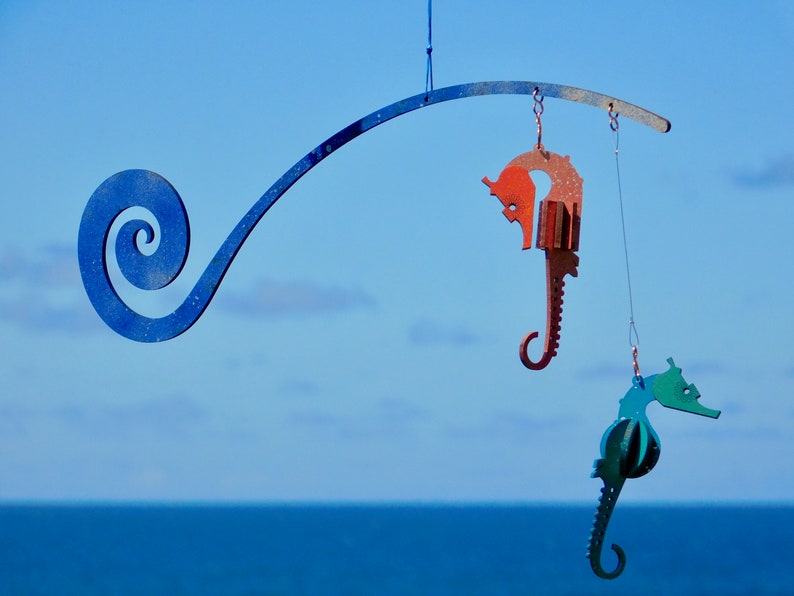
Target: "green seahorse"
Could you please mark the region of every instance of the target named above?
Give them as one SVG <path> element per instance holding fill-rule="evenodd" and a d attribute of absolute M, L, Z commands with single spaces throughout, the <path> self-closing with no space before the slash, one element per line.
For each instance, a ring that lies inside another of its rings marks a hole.
<path fill-rule="evenodd" d="M 647 474 L 657 463 L 660 453 L 660 440 L 647 418 L 646 406 L 655 399 L 666 407 L 717 419 L 721 412 L 704 407 L 699 403 L 700 394 L 695 385 L 687 383 L 672 358 L 667 358 L 670 368 L 667 372 L 644 378 L 640 376 L 633 377 L 633 386 L 621 400 L 617 419 L 604 433 L 601 443 L 601 457 L 595 461 L 592 477 L 602 479 L 604 484 L 601 493 L 587 551 L 587 556 L 596 575 L 605 579 L 614 579 L 624 571 L 627 556 L 617 543 L 611 546 L 618 558 L 617 568 L 610 572 L 604 570 L 600 561 L 604 538 L 610 518 L 626 478 L 636 478 Z"/>

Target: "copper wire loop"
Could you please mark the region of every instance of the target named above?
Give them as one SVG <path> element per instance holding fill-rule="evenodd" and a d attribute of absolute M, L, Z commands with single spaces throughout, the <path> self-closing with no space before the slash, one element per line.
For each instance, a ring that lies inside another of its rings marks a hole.
<path fill-rule="evenodd" d="M 536 147 L 538 150 L 542 150 L 542 130 L 541 115 L 544 110 L 543 101 L 546 96 L 542 96 L 538 100 L 539 88 L 535 87 L 532 94 L 534 99 L 533 110 L 537 126 L 537 143 Z"/>
<path fill-rule="evenodd" d="M 617 132 L 619 128 L 619 124 L 618 119 L 619 113 L 613 112 L 614 105 L 610 102 L 608 106 L 609 124 L 610 128 L 613 132 Z"/>
<path fill-rule="evenodd" d="M 635 377 L 639 379 L 641 376 L 640 369 L 638 361 L 638 349 L 636 345 L 632 345 L 632 357 L 633 357 L 632 361 Z"/>

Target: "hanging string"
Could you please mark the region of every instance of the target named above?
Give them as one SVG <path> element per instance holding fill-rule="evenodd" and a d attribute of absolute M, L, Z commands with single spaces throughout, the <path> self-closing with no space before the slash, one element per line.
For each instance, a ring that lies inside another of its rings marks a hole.
<path fill-rule="evenodd" d="M 429 97 L 429 91 L 432 91 L 434 87 L 433 84 L 432 53 L 433 50 L 432 45 L 432 0 L 428 0 L 428 40 L 426 49 L 427 57 L 426 76 L 425 97 L 425 101 L 428 101 Z"/>
<path fill-rule="evenodd" d="M 626 229 L 620 172 L 619 159 L 619 125 L 618 118 L 619 114 L 613 111 L 614 106 L 611 102 L 608 107 L 609 119 L 609 125 L 612 132 L 614 149 L 620 210 L 623 243 L 630 313 L 629 328 L 629 341 L 632 352 L 632 362 L 635 376 L 641 383 L 642 381 L 638 360 L 638 350 L 639 338 L 635 322 L 632 289 Z"/>

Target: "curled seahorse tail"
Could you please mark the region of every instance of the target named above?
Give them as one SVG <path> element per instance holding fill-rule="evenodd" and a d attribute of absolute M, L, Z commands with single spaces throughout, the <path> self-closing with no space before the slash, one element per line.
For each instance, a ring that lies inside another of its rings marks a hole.
<path fill-rule="evenodd" d="M 519 356 L 521 361 L 525 367 L 531 370 L 541 370 L 546 367 L 557 353 L 559 334 L 556 338 L 547 336 L 546 343 L 543 354 L 537 362 L 532 360 L 528 353 L 528 346 L 531 341 L 539 337 L 539 333 L 535 331 L 527 334 L 520 343 L 519 350 Z"/>
<path fill-rule="evenodd" d="M 603 579 L 614 579 L 622 573 L 626 564 L 626 557 L 622 548 L 616 544 L 612 544 L 611 547 L 618 557 L 618 564 L 612 572 L 605 571 L 601 564 L 601 557 L 604 539 L 610 518 L 624 481 L 622 480 L 615 485 L 609 484 L 605 481 L 602 490 L 587 550 L 587 555 L 594 573 Z"/>
<path fill-rule="evenodd" d="M 526 335 L 520 344 L 519 353 L 522 362 L 528 369 L 539 370 L 548 365 L 552 358 L 556 356 L 559 345 L 562 321 L 565 281 L 565 275 L 578 276 L 578 269 L 579 258 L 573 250 L 553 249 L 546 249 L 547 308 L 545 344 L 541 358 L 536 362 L 529 357 L 528 350 L 528 345 L 531 341 L 539 336 L 539 332 L 532 332 Z"/>

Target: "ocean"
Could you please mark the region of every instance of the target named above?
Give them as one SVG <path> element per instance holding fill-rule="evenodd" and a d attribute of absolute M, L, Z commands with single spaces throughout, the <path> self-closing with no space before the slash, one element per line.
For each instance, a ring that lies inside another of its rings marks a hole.
<path fill-rule="evenodd" d="M 601 580 L 592 573 L 585 552 L 595 506 L 464 505 L 0 505 L 0 593 L 16 595 L 166 594 L 379 595 L 644 594 L 676 595 L 794 594 L 794 506 L 642 506 L 619 503 L 607 533 L 602 566 L 611 571 L 617 561 L 609 545 L 616 541 L 627 552 L 627 567 L 617 580 Z"/>

